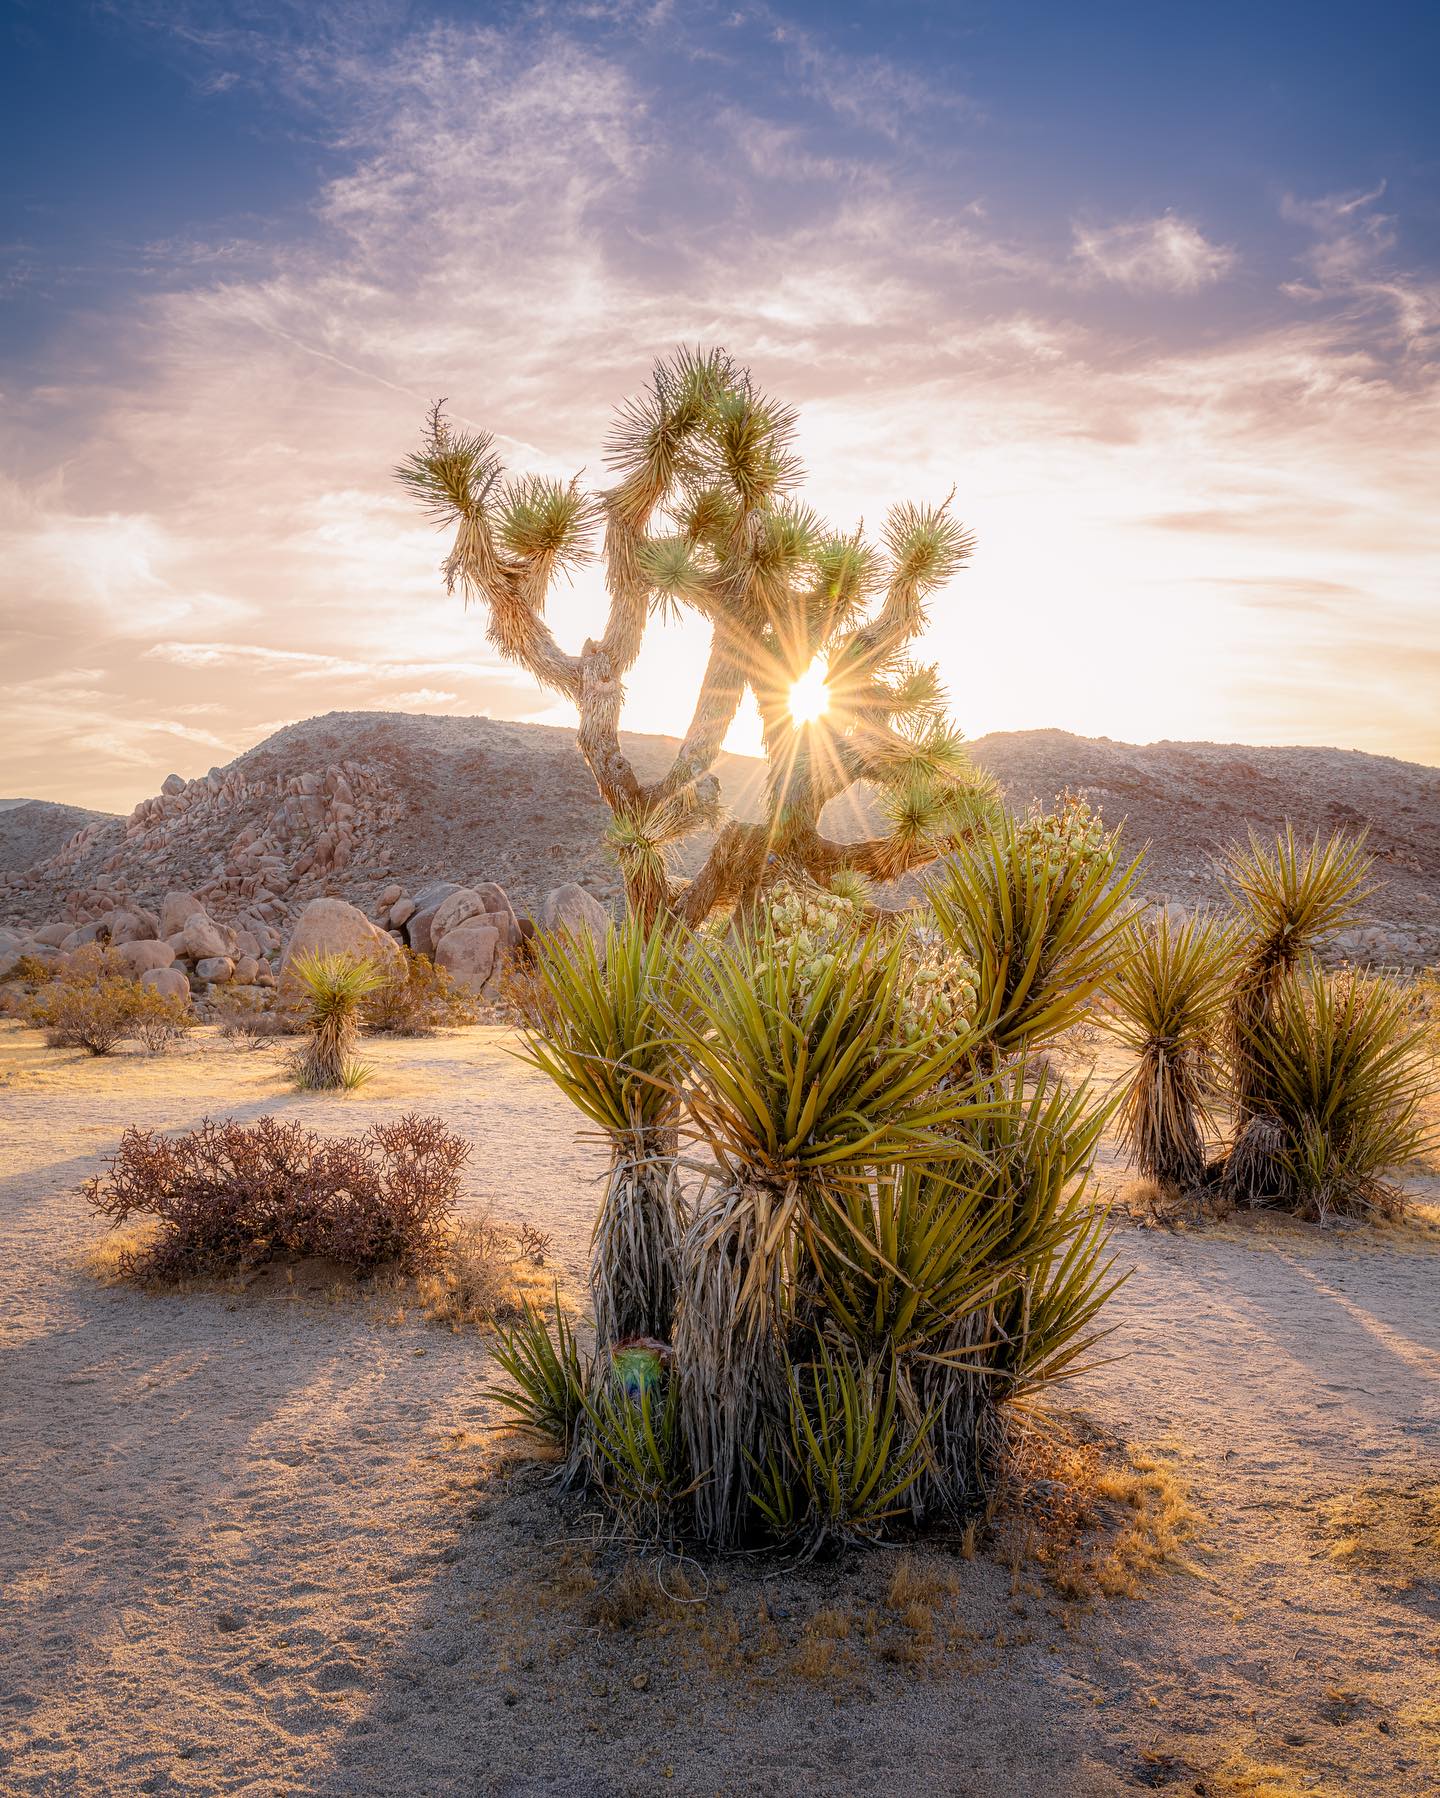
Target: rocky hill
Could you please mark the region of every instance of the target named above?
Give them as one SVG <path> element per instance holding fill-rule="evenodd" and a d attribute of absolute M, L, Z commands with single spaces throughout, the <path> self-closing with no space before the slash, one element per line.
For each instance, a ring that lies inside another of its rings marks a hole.
<path fill-rule="evenodd" d="M 192 782 L 173 776 L 126 820 L 77 812 L 85 823 L 65 844 L 24 869 L 0 872 L 0 921 L 85 916 L 125 900 L 154 906 L 168 889 L 189 888 L 218 916 L 280 926 L 317 894 L 334 893 L 373 910 L 378 891 L 394 884 L 409 892 L 436 878 L 498 882 L 522 908 L 535 909 L 546 891 L 573 880 L 607 902 L 618 896 L 618 879 L 599 842 L 607 816 L 567 729 L 465 717 L 338 711 L 286 727 L 228 765 Z M 1172 743 L 1136 746 L 1053 731 L 994 733 L 972 746 L 1015 806 L 1082 790 L 1112 823 L 1124 818 L 1132 846 L 1150 845 L 1144 888 L 1154 898 L 1191 906 L 1218 898 L 1215 856 L 1249 825 L 1270 834 L 1288 818 L 1302 831 L 1368 827 L 1383 884 L 1371 907 L 1377 925 L 1368 948 L 1379 959 L 1413 962 L 1440 956 L 1440 771 L 1352 751 Z M 717 766 L 725 801 L 738 816 L 754 816 L 763 790 L 763 764 L 728 755 Z M 660 771 L 676 747 L 673 739 L 629 735 L 625 745 L 643 777 Z M 864 799 L 841 802 L 826 822 L 833 834 L 852 837 L 867 830 Z M 699 840 L 686 847 L 692 865 L 707 847 Z"/>
<path fill-rule="evenodd" d="M 26 869 L 57 852 L 76 833 L 91 824 L 119 821 L 112 814 L 72 805 L 36 800 L 0 800 L 0 872 Z"/>

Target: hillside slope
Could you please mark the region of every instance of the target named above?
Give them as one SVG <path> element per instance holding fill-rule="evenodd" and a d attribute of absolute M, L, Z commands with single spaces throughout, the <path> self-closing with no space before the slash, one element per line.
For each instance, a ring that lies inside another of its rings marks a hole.
<path fill-rule="evenodd" d="M 0 801 L 0 872 L 26 869 L 57 852 L 78 831 L 92 824 L 120 821 L 112 814 L 77 806 L 47 801 L 18 799 Z"/>
<path fill-rule="evenodd" d="M 278 920 L 317 892 L 334 891 L 370 906 L 378 883 L 413 888 L 434 877 L 496 879 L 524 906 L 534 906 L 549 888 L 571 879 L 610 899 L 620 887 L 599 840 L 607 818 L 568 729 L 479 718 L 337 711 L 285 727 L 223 769 L 195 782 L 172 781 L 128 818 L 90 822 L 81 837 L 22 873 L 0 874 L 0 914 L 32 921 L 85 905 L 90 896 L 152 898 L 177 885 L 199 891 L 221 912 L 247 910 Z M 1166 742 L 1137 746 L 1049 730 L 992 734 L 972 745 L 977 760 L 995 775 L 1013 806 L 1049 801 L 1067 788 L 1085 793 L 1136 849 L 1149 842 L 1144 889 L 1152 896 L 1191 905 L 1218 898 L 1215 855 L 1250 826 L 1270 834 L 1288 818 L 1302 831 L 1368 827 L 1383 884 L 1370 909 L 1419 959 L 1440 953 L 1440 771 L 1358 752 Z M 750 757 L 722 756 L 716 768 L 726 803 L 738 816 L 755 816 L 763 789 L 764 765 Z M 659 772 L 677 747 L 673 739 L 627 734 L 624 744 L 643 778 Z M 868 829 L 863 800 L 833 807 L 827 827 L 847 838 Z M 703 838 L 687 846 L 686 862 L 693 867 L 707 846 Z"/>

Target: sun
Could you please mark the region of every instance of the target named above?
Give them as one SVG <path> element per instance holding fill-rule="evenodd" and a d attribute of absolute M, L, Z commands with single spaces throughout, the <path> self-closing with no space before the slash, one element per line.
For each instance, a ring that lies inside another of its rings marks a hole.
<path fill-rule="evenodd" d="M 824 658 L 817 655 L 808 670 L 792 683 L 789 693 L 789 708 L 793 721 L 800 725 L 812 724 L 824 716 L 828 709 L 830 695 L 826 680 L 828 668 Z"/>

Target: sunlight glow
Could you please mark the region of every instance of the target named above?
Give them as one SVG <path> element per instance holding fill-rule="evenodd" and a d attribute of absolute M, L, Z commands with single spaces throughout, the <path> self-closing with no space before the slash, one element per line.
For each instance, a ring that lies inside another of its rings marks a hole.
<path fill-rule="evenodd" d="M 817 656 L 803 675 L 792 683 L 789 694 L 789 707 L 793 720 L 800 725 L 812 724 L 822 718 L 828 709 L 830 696 L 826 681 L 828 666 L 823 657 Z"/>

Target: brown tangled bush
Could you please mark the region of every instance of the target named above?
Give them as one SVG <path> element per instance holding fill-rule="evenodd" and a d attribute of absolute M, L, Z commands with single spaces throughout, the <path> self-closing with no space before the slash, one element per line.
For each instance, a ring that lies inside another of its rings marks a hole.
<path fill-rule="evenodd" d="M 206 1121 L 195 1131 L 173 1138 L 135 1127 L 126 1131 L 107 1171 L 85 1184 L 84 1197 L 98 1213 L 116 1225 L 137 1214 L 158 1219 L 161 1231 L 143 1249 L 122 1252 L 117 1269 L 126 1278 L 170 1280 L 250 1269 L 281 1255 L 322 1257 L 361 1273 L 391 1262 L 410 1274 L 437 1268 L 447 1257 L 461 1170 L 470 1153 L 468 1142 L 447 1132 L 441 1120 L 413 1115 L 354 1136 L 327 1137 L 267 1116 L 249 1127 L 233 1120 Z"/>
<path fill-rule="evenodd" d="M 476 1023 L 479 1013 L 469 995 L 442 969 L 426 957 L 403 947 L 404 972 L 388 980 L 365 999 L 362 1008 L 362 1022 L 367 1031 L 404 1037 L 427 1036 L 441 1028 Z"/>

